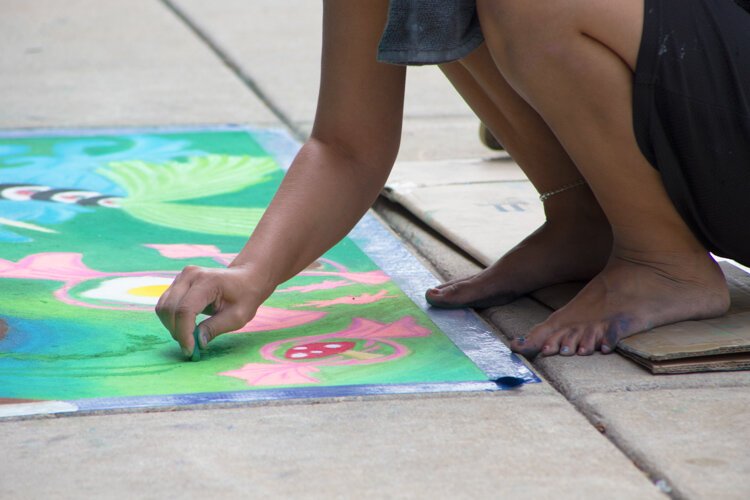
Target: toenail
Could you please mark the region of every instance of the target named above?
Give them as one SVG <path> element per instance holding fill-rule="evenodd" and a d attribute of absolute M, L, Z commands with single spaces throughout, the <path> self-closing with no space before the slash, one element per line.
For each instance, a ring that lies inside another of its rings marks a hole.
<path fill-rule="evenodd" d="M 520 338 L 519 336 L 516 340 L 517 343 L 522 345 L 525 344 L 526 340 L 526 338 L 522 336 Z"/>
<path fill-rule="evenodd" d="M 606 345 L 602 345 L 601 348 L 601 352 L 606 354 L 611 352 L 612 350 L 610 346 Z"/>
<path fill-rule="evenodd" d="M 560 349 L 560 353 L 563 354 L 568 354 L 570 353 L 570 349 L 568 346 L 564 346 Z"/>
<path fill-rule="evenodd" d="M 583 355 L 585 355 L 587 352 L 585 348 L 579 348 L 578 353 L 578 354 Z"/>

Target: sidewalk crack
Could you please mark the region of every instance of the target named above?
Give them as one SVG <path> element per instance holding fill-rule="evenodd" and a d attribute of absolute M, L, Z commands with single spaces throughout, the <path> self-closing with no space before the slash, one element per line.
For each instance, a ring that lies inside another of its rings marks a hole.
<path fill-rule="evenodd" d="M 265 92 L 253 78 L 242 70 L 242 69 L 221 46 L 203 30 L 182 10 L 171 0 L 161 0 L 162 4 L 179 19 L 183 22 L 185 26 L 207 46 L 221 61 L 271 112 L 292 134 L 294 138 L 302 142 L 307 141 L 307 136 L 301 128 L 297 126 Z"/>

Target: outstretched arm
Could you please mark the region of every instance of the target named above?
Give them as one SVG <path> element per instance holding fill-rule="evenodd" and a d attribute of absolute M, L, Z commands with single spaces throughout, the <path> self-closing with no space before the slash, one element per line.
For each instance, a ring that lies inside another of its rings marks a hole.
<path fill-rule="evenodd" d="M 255 315 L 256 310 L 278 285 L 295 275 L 345 236 L 373 203 L 386 180 L 397 153 L 400 139 L 405 69 L 376 62 L 377 44 L 385 23 L 388 2 L 384 0 L 353 2 L 349 0 L 325 0 L 322 68 L 318 106 L 311 137 L 301 149 L 264 216 L 241 252 L 227 269 L 186 267 L 159 301 L 155 309 L 161 321 L 187 354 L 192 352 L 194 344 L 192 333 L 197 315 L 202 312 L 212 315 L 200 325 L 202 337 L 208 342 L 217 335 L 240 328 Z"/>

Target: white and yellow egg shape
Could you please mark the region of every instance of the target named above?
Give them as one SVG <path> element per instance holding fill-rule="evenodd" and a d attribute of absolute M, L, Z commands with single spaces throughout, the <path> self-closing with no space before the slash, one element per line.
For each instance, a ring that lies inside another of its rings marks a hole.
<path fill-rule="evenodd" d="M 141 276 L 118 277 L 107 279 L 100 282 L 97 287 L 81 293 L 81 297 L 112 303 L 140 305 L 156 305 L 159 298 L 172 283 L 173 278 L 162 276 L 145 275 Z"/>

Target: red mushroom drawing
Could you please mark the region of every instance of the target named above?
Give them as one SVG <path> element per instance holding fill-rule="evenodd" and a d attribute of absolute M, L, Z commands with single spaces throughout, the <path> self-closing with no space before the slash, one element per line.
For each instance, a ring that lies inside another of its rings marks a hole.
<path fill-rule="evenodd" d="M 280 340 L 267 344 L 260 349 L 259 354 L 270 363 L 249 363 L 238 369 L 220 373 L 222 375 L 244 379 L 250 386 L 269 386 L 317 383 L 320 381 L 312 375 L 319 372 L 321 367 L 342 366 L 352 366 L 391 362 L 410 354 L 410 349 L 393 339 L 398 338 L 426 337 L 431 334 L 430 330 L 419 325 L 413 317 L 408 316 L 391 323 L 384 323 L 356 317 L 346 330 L 321 335 Z"/>
<path fill-rule="evenodd" d="M 317 360 L 337 355 L 347 356 L 351 358 L 362 359 L 373 359 L 381 357 L 383 355 L 362 350 L 355 350 L 357 343 L 349 341 L 337 342 L 333 341 L 331 342 L 314 342 L 296 346 L 289 348 L 284 354 L 285 359 L 294 360 Z"/>

